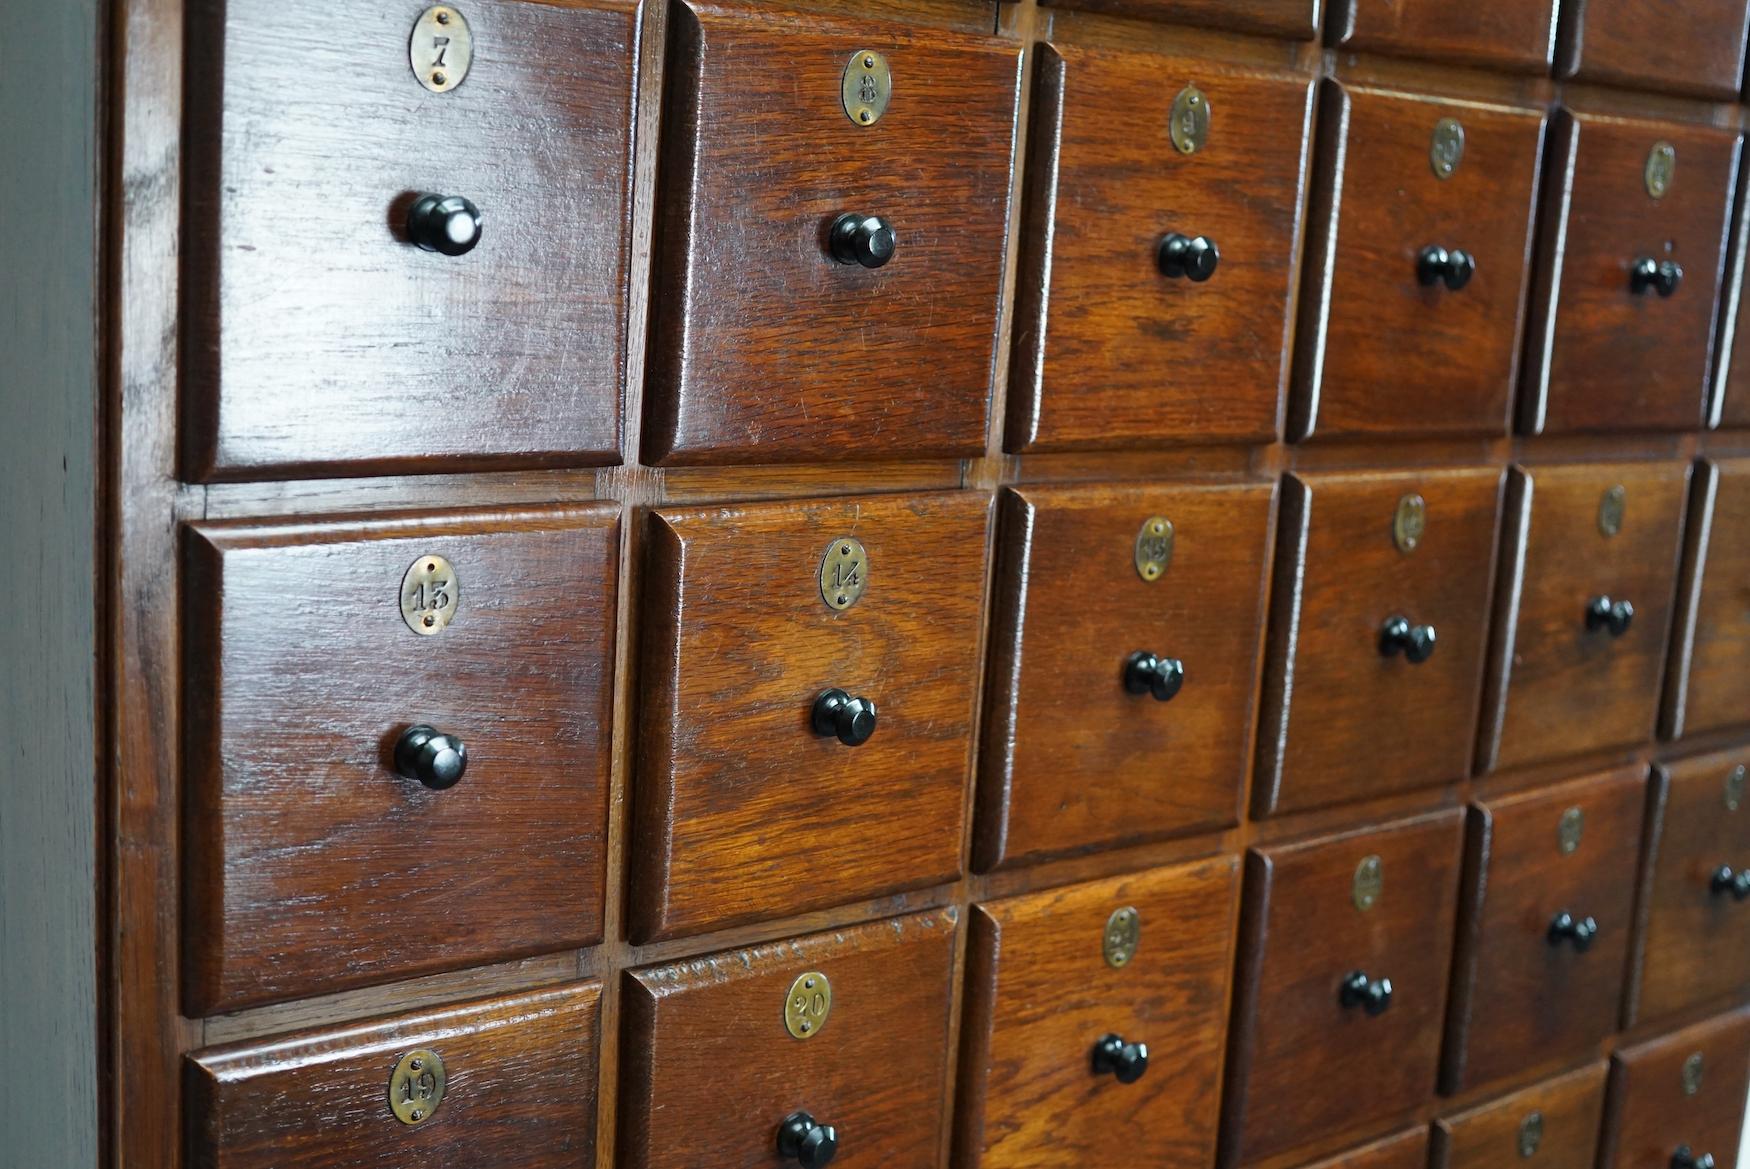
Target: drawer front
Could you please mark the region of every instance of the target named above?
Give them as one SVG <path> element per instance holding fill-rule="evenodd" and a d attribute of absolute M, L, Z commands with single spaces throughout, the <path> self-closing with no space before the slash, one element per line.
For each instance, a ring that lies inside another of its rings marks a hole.
<path fill-rule="evenodd" d="M 1730 202 L 1740 153 L 1737 133 L 1694 126 L 1618 119 L 1561 110 L 1555 120 L 1550 156 L 1558 169 L 1545 181 L 1544 242 L 1533 299 L 1532 345 L 1521 403 L 1523 428 L 1532 433 L 1692 429 L 1703 425 Z"/>
<path fill-rule="evenodd" d="M 956 911 L 947 909 L 629 973 L 625 984 L 619 1161 L 629 1169 L 758 1169 L 780 1163 L 779 1132 L 795 1117 L 794 1137 L 816 1156 L 829 1140 L 837 1143 L 835 1165 L 850 1169 L 935 1166 L 941 1159 Z"/>
<path fill-rule="evenodd" d="M 1298 253 L 1313 87 L 1306 75 L 1238 70 L 1200 60 L 1046 45 L 1040 50 L 1029 166 L 1030 184 L 1018 310 L 1007 444 L 1010 450 L 1048 450 L 1210 441 L 1267 441 L 1277 436 Z M 1195 123 L 1201 112 L 1207 134 L 1185 133 L 1160 107 L 1165 100 Z M 1192 259 L 1199 254 L 1215 262 L 1213 271 Z"/>
<path fill-rule="evenodd" d="M 1405 473 L 1312 474 L 1285 479 L 1268 659 L 1265 677 L 1256 800 L 1260 814 L 1299 810 L 1461 779 L 1468 774 L 1484 655 L 1501 473 L 1496 467 Z M 1390 744 L 1384 751 L 1356 750 L 1384 735 Z"/>
<path fill-rule="evenodd" d="M 200 480 L 617 462 L 625 349 L 635 5 L 615 2 L 550 4 L 473 0 L 462 8 L 473 45 L 471 63 L 448 92 L 430 92 L 409 65 L 409 37 L 420 6 L 353 5 L 325 16 L 321 53 L 287 52 L 284 6 L 267 0 L 203 0 L 191 5 L 183 319 L 184 476 Z M 410 211 L 425 194 L 467 199 L 479 212 L 476 248 L 456 257 L 430 249 L 408 230 Z"/>
<path fill-rule="evenodd" d="M 348 1169 L 368 1165 L 513 1165 L 520 1169 L 582 1169 L 595 1163 L 599 985 L 592 981 L 434 1009 L 337 1028 L 314 1030 L 198 1051 L 188 1056 L 185 1072 L 187 1157 L 193 1169 Z"/>
<path fill-rule="evenodd" d="M 1273 483 L 1217 487 L 1169 486 L 1012 489 L 1004 498 L 981 772 L 976 862 L 980 870 L 1048 855 L 1227 826 L 1237 821 L 1252 728 L 1274 493 Z"/>
<path fill-rule="evenodd" d="M 1741 750 L 1670 763 L 1655 770 L 1651 804 L 1637 988 L 1631 1011 L 1633 1020 L 1657 1019 L 1709 1001 L 1750 998 L 1750 879 L 1742 875 L 1750 870 L 1750 752 Z"/>
<path fill-rule="evenodd" d="M 1283 36 L 1304 40 L 1313 38 L 1318 26 L 1319 0 L 1049 0 L 1061 6 L 1125 16 Z"/>
<path fill-rule="evenodd" d="M 681 3 L 671 10 L 669 52 L 645 452 L 648 461 L 682 463 L 974 455 L 985 449 L 992 363 L 1002 283 L 1019 74 L 1019 44 L 883 23 L 844 24 L 757 7 Z M 890 78 L 890 103 L 865 126 L 852 118 L 872 108 L 845 102 L 846 74 L 867 59 Z M 854 229 L 878 216 L 889 231 L 841 238 L 847 263 L 835 258 L 832 230 L 842 219 Z M 782 85 L 749 86 L 758 77 L 785 79 Z"/>
<path fill-rule="evenodd" d="M 1558 76 L 1578 76 L 1584 80 L 1723 99 L 1736 99 L 1743 71 L 1748 7 L 1744 0 L 1693 0 L 1684 6 L 1681 20 L 1673 21 L 1662 0 L 1585 0 L 1573 12 L 1560 52 Z"/>
<path fill-rule="evenodd" d="M 1482 766 L 1510 767 L 1642 742 L 1652 737 L 1673 604 L 1678 550 L 1691 467 L 1683 462 L 1516 468 L 1509 475 L 1500 602 L 1492 644 L 1491 682 L 1481 746 Z"/>
<path fill-rule="evenodd" d="M 1714 1169 L 1736 1169 L 1750 1078 L 1750 1008 L 1744 1008 L 1646 1043 L 1619 1050 L 1613 1061 L 1605 1131 L 1599 1169 L 1685 1169 L 1674 1157 L 1685 1147 L 1696 1161 L 1711 1155 Z"/>
<path fill-rule="evenodd" d="M 1530 1068 L 1583 1056 L 1616 1029 L 1622 1002 L 1635 898 L 1636 868 L 1646 796 L 1646 767 L 1638 765 L 1551 788 L 1479 802 L 1471 810 L 1465 897 L 1460 910 L 1458 953 L 1443 1078 L 1448 1093 L 1478 1086 Z"/>
<path fill-rule="evenodd" d="M 1132 1150 L 1146 1149 L 1159 1164 L 1210 1165 L 1215 1153 L 1231 956 L 1239 889 L 1238 859 L 1231 856 L 984 904 L 973 910 L 958 1163 L 970 1169 L 1017 1169 L 1044 1164 L 1122 1162 Z"/>
<path fill-rule="evenodd" d="M 1533 216 L 1545 117 L 1541 110 L 1432 99 L 1329 82 L 1322 97 L 1321 191 L 1333 192 L 1320 200 L 1309 227 L 1308 292 L 1303 300 L 1292 431 L 1297 437 L 1384 434 L 1506 433 L 1520 347 Z"/>
<path fill-rule="evenodd" d="M 1663 733 L 1672 738 L 1728 729 L 1750 722 L 1750 459 L 1704 460 L 1697 466 L 1679 591 L 1674 648 L 1669 665 Z"/>
<path fill-rule="evenodd" d="M 1494 1169 L 1506 1165 L 1525 1165 L 1529 1169 L 1594 1169 L 1604 1104 L 1607 1064 L 1600 1062 L 1435 1121 L 1431 1169 Z"/>
<path fill-rule="evenodd" d="M 1429 1129 L 1425 1126 L 1417 1126 L 1411 1129 L 1342 1153 L 1336 1156 L 1309 1163 L 1303 1169 L 1425 1169 L 1428 1163 Z"/>
<path fill-rule="evenodd" d="M 1332 42 L 1343 48 L 1502 67 L 1518 71 L 1542 72 L 1550 66 L 1555 41 L 1557 0 L 1478 0 L 1458 6 L 1446 0 L 1334 0 L 1331 13 Z"/>
<path fill-rule="evenodd" d="M 344 522 L 209 524 L 185 532 L 185 776 L 184 1005 L 190 1016 L 594 943 L 601 938 L 618 545 L 617 507 L 592 507 Z M 457 779 L 455 744 L 466 767 Z"/>
<path fill-rule="evenodd" d="M 952 880 L 959 875 L 978 665 L 990 500 L 967 493 L 677 509 L 655 512 L 648 527 L 640 743 L 632 875 L 631 930 L 638 941 L 812 909 Z"/>
<path fill-rule="evenodd" d="M 1381 1128 L 1433 1098 L 1459 882 L 1463 814 L 1454 810 L 1363 831 L 1250 852 L 1223 1145 L 1227 1164 L 1244 1164 L 1284 1152 L 1315 1138 Z"/>

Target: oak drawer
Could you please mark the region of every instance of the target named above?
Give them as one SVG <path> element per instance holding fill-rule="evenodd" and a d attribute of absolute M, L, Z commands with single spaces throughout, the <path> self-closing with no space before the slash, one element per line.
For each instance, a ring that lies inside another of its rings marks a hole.
<path fill-rule="evenodd" d="M 1661 731 L 1668 739 L 1724 730 L 1750 722 L 1750 459 L 1703 459 L 1695 469 L 1678 597 L 1672 653 L 1668 666 Z"/>
<path fill-rule="evenodd" d="M 1250 33 L 1289 37 L 1304 40 L 1313 38 L 1317 29 L 1320 7 L 1319 0 L 1048 0 L 1064 7 L 1179 23 L 1229 29 Z"/>
<path fill-rule="evenodd" d="M 1428 1161 L 1429 1129 L 1422 1124 L 1405 1131 L 1345 1151 L 1338 1155 L 1313 1161 L 1304 1165 L 1302 1169 L 1426 1169 Z"/>
<path fill-rule="evenodd" d="M 1330 13 L 1330 42 L 1343 49 L 1392 54 L 1499 67 L 1516 71 L 1544 73 L 1551 65 L 1556 33 L 1558 0 L 1474 0 L 1458 5 L 1446 0 L 1333 0 Z"/>
<path fill-rule="evenodd" d="M 1743 1008 L 1671 1034 L 1617 1051 L 1613 1061 L 1599 1169 L 1691 1169 L 1704 1157 L 1712 1156 L 1714 1169 L 1736 1169 L 1750 1078 L 1750 1008 Z M 1693 1159 L 1688 1165 L 1677 1157 L 1682 1149 Z"/>
<path fill-rule="evenodd" d="M 617 506 L 591 505 L 509 513 L 453 513 L 374 520 L 209 523 L 189 528 L 184 537 L 184 1005 L 190 1016 L 589 944 L 601 938 L 618 548 Z M 460 742 L 466 769 L 457 779 L 455 755 L 402 749 L 421 725 Z"/>
<path fill-rule="evenodd" d="M 1677 20 L 1661 0 L 1584 0 L 1570 12 L 1559 54 L 1557 76 L 1720 99 L 1735 99 L 1742 79 L 1749 7 L 1744 0 L 1688 0 Z"/>
<path fill-rule="evenodd" d="M 1599 1062 L 1436 1120 L 1434 1125 L 1432 1169 L 1495 1169 L 1503 1165 L 1524 1165 L 1529 1169 L 1594 1169 L 1605 1094 L 1606 1063 Z"/>

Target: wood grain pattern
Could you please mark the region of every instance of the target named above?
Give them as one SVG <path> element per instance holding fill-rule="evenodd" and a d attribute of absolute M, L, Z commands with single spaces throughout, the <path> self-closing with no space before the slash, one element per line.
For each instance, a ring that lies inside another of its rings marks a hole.
<path fill-rule="evenodd" d="M 1038 57 L 1006 447 L 1034 451 L 1212 441 L 1268 441 L 1279 432 L 1310 139 L 1313 84 L 1305 73 L 1231 68 L 1207 60 L 1087 49 L 1061 43 L 1042 46 Z M 1220 251 L 1220 266 L 1205 284 L 1163 275 L 1156 259 L 1161 239 L 1170 232 L 1211 238 Z M 1161 105 L 1190 84 L 1204 93 L 1212 124 L 1206 145 L 1187 156 L 1174 147 Z"/>
<path fill-rule="evenodd" d="M 1250 33 L 1286 36 L 1303 40 L 1310 39 L 1316 34 L 1320 12 L 1319 0 L 1047 0 L 1048 3 L 1084 10 L 1146 19 L 1230 29 Z"/>
<path fill-rule="evenodd" d="M 1321 1136 L 1384 1129 L 1433 1097 L 1459 878 L 1463 815 L 1455 810 L 1292 844 L 1255 848 L 1248 853 L 1245 901 L 1220 1160 L 1225 1167 L 1248 1164 Z M 1346 976 L 1357 970 L 1394 984 L 1390 1008 L 1375 1017 L 1340 1004 L 1338 991 Z M 1380 858 L 1383 883 L 1376 903 L 1364 912 L 1352 897 L 1357 866 L 1369 855 Z"/>
<path fill-rule="evenodd" d="M 1424 1125 L 1418 1125 L 1413 1128 L 1344 1152 L 1336 1156 L 1307 1164 L 1303 1169 L 1426 1169 L 1428 1161 L 1429 1129 Z"/>
<path fill-rule="evenodd" d="M 1594 1169 L 1604 1104 L 1607 1063 L 1601 1061 L 1442 1118 L 1434 1122 L 1431 1169 L 1490 1169 L 1527 1162 L 1539 1169 Z M 1530 1157 L 1523 1153 L 1520 1128 L 1535 1114 L 1539 1138 Z"/>
<path fill-rule="evenodd" d="M 1018 45 L 885 22 L 844 23 L 764 7 L 678 3 L 671 9 L 662 184 L 644 446 L 647 462 L 682 463 L 975 455 L 984 449 L 1007 233 L 1007 213 L 1020 76 Z M 897 251 L 887 266 L 874 270 L 836 263 L 825 248 L 825 231 L 840 213 L 882 215 L 897 232 Z M 889 109 L 868 128 L 852 123 L 841 105 L 841 77 L 853 52 L 873 49 L 885 55 L 895 80 Z M 749 86 L 749 78 L 779 76 L 785 85 Z"/>
<path fill-rule="evenodd" d="M 602 932 L 613 631 L 618 557 L 618 511 L 593 506 L 545 511 L 443 515 L 378 521 L 209 524 L 191 530 L 186 538 L 187 730 L 184 1001 L 191 1016 L 594 942 Z M 469 750 L 467 774 L 451 789 L 433 792 L 395 773 L 392 750 L 402 730 L 421 722 L 459 736 Z M 460 590 L 456 617 L 441 634 L 422 638 L 404 625 L 399 600 L 403 575 L 420 556 L 448 558 Z"/>
<path fill-rule="evenodd" d="M 1552 172 L 1547 176 L 1519 426 L 1530 433 L 1693 429 L 1704 423 L 1729 216 L 1739 158 L 1739 136 L 1735 131 L 1558 111 L 1552 129 Z M 1676 261 L 1683 269 L 1682 283 L 1671 297 L 1631 290 L 1629 269 L 1639 258 Z M 1670 188 L 1662 198 L 1651 197 L 1644 179 L 1649 152 L 1660 141 L 1675 146 L 1676 164 Z"/>
<path fill-rule="evenodd" d="M 1452 1094 L 1532 1068 L 1579 1058 L 1616 1030 L 1626 978 L 1636 887 L 1636 866 L 1645 804 L 1646 767 L 1633 765 L 1607 774 L 1476 803 L 1471 809 L 1464 899 L 1460 909 L 1457 951 L 1442 1073 L 1443 1090 Z M 1551 921 L 1561 912 L 1596 921 L 1597 933 L 1586 951 L 1550 940 Z M 1563 817 L 1575 810 L 1583 818 L 1580 839 L 1573 851 L 1565 853 L 1560 834 Z"/>
<path fill-rule="evenodd" d="M 775 1136 L 782 1119 L 800 1109 L 838 1130 L 839 1151 L 833 1165 L 850 1169 L 937 1164 L 949 1055 L 949 1003 L 957 913 L 951 908 L 627 973 L 625 984 L 619 1163 L 630 1169 L 689 1169 L 693 1166 L 751 1169 L 776 1163 Z M 832 1007 L 819 1031 L 809 1039 L 795 1040 L 784 1025 L 784 1001 L 793 981 L 806 971 L 823 973 L 832 987 Z"/>
<path fill-rule="evenodd" d="M 1507 768 L 1641 742 L 1652 737 L 1674 600 L 1676 566 L 1691 467 L 1684 462 L 1515 467 L 1509 477 L 1503 556 L 1478 769 Z M 1632 623 L 1621 637 L 1587 626 L 1586 613 L 1591 600 L 1602 595 L 1634 605 Z M 1620 533 L 1607 537 L 1599 524 L 1604 494 L 1616 485 L 1626 490 Z"/>
<path fill-rule="evenodd" d="M 981 761 L 975 864 L 980 870 L 1095 847 L 1217 828 L 1236 823 L 1250 750 L 1275 485 L 1019 488 L 1004 494 Z M 1167 703 L 1128 692 L 1122 682 L 1126 661 L 1138 649 L 1183 662 L 1185 683 Z M 1134 551 L 1141 527 L 1152 516 L 1166 516 L 1174 526 L 1173 560 L 1161 579 L 1145 582 L 1135 566 Z"/>
<path fill-rule="evenodd" d="M 1684 6 L 1681 20 L 1670 20 L 1671 11 L 1659 0 L 1575 0 L 1565 25 L 1556 75 L 1616 85 L 1722 99 L 1735 99 L 1742 79 L 1750 6 L 1743 0 L 1693 0 Z"/>
<path fill-rule="evenodd" d="M 1495 467 L 1420 471 L 1290 474 L 1284 483 L 1254 799 L 1256 815 L 1301 810 L 1459 780 L 1468 774 L 1483 662 L 1501 474 Z M 1393 615 L 1436 627 L 1436 652 L 1421 664 L 1380 652 L 1380 627 Z M 1400 498 L 1415 493 L 1427 504 L 1425 530 L 1414 552 L 1399 551 L 1392 526 Z M 1384 751 L 1357 750 L 1357 744 L 1378 741 L 1382 733 L 1390 737 Z"/>
<path fill-rule="evenodd" d="M 1476 0 L 1460 5 L 1443 0 L 1333 0 L 1329 19 L 1331 42 L 1345 49 L 1420 57 L 1498 67 L 1521 72 L 1543 72 L 1550 67 L 1555 41 L 1559 0 Z"/>
<path fill-rule="evenodd" d="M 446 94 L 428 93 L 408 66 L 409 33 L 418 8 L 359 4 L 328 19 L 321 37 L 288 54 L 283 6 L 271 0 L 191 0 L 183 372 L 183 473 L 192 478 L 249 478 L 617 462 L 625 346 L 635 5 L 617 0 L 471 1 L 464 10 L 473 32 L 475 60 L 464 82 Z M 406 211 L 420 192 L 465 196 L 480 207 L 485 225 L 478 249 L 458 259 L 424 251 L 404 239 Z"/>
<path fill-rule="evenodd" d="M 1437 99 L 1330 81 L 1321 95 L 1320 181 L 1330 193 L 1310 225 L 1290 435 L 1298 437 L 1428 434 L 1504 433 L 1517 372 L 1545 117 L 1539 109 Z M 1475 273 L 1460 291 L 1420 283 L 1417 260 L 1427 247 L 1465 250 L 1475 261 Z M 1430 160 L 1434 128 L 1444 119 L 1456 119 L 1464 128 L 1464 153 L 1457 167 L 1443 180 Z"/>
<path fill-rule="evenodd" d="M 348 1169 L 368 1165 L 491 1165 L 510 1169 L 583 1169 L 594 1164 L 595 1096 L 600 986 L 589 981 L 328 1029 L 318 1029 L 195 1052 L 186 1063 L 190 1107 L 187 1157 L 191 1169 Z M 390 1077 L 404 1053 L 422 1048 L 435 1052 L 443 1062 L 447 1083 L 436 1113 L 416 1126 L 405 1125 L 389 1110 Z"/>
<path fill-rule="evenodd" d="M 1598 1169 L 1668 1169 L 1677 1147 L 1688 1144 L 1694 1156 L 1713 1155 L 1715 1169 L 1736 1169 L 1747 1094 L 1750 1089 L 1750 1007 L 1740 1009 L 1656 1039 L 1619 1050 L 1614 1057 Z M 1703 1071 L 1698 1090 L 1691 1095 L 1685 1090 L 1684 1063 L 1699 1054 Z"/>
<path fill-rule="evenodd" d="M 1671 738 L 1725 730 L 1750 722 L 1750 459 L 1703 460 L 1697 466 L 1687 528 L 1684 574 L 1680 581 L 1679 604 L 1666 695 L 1663 731 Z"/>
<path fill-rule="evenodd" d="M 1215 1153 L 1231 952 L 1239 894 L 1238 857 L 1228 857 L 983 904 L 973 910 L 969 961 L 973 969 L 966 1012 L 957 1164 L 968 1169 L 1007 1169 L 1120 1161 L 1132 1150 L 1146 1149 L 1152 1165 L 1209 1166 Z M 1151 1062 L 1141 1079 L 1130 1085 L 1091 1070 L 1091 1050 L 1108 1033 L 1149 1047 Z M 1103 959 L 1101 944 L 1109 916 L 1122 906 L 1137 910 L 1141 937 L 1134 958 L 1116 970 Z"/>
<path fill-rule="evenodd" d="M 987 494 L 962 493 L 675 509 L 653 513 L 649 529 L 630 931 L 640 941 L 942 883 L 958 877 L 971 753 L 990 504 Z M 817 695 L 834 686 L 874 701 L 879 719 L 873 738 L 855 748 L 813 734 L 809 716 Z M 826 549 L 846 535 L 862 542 L 868 556 L 867 592 L 850 608 L 835 612 L 821 598 L 818 572 Z"/>

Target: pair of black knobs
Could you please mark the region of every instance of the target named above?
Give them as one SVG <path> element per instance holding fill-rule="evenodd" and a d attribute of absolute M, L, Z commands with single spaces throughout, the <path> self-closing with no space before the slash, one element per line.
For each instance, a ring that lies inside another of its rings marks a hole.
<path fill-rule="evenodd" d="M 1750 867 L 1735 871 L 1730 865 L 1721 865 L 1712 875 L 1710 882 L 1711 892 L 1717 896 L 1730 896 L 1735 902 L 1743 902 L 1750 899 Z"/>

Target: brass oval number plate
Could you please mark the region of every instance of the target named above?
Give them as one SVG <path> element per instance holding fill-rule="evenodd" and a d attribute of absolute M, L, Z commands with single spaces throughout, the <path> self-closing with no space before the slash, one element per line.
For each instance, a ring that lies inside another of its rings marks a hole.
<path fill-rule="evenodd" d="M 871 126 L 879 120 L 887 108 L 891 94 L 891 71 L 884 56 L 872 50 L 860 50 L 851 56 L 842 75 L 841 96 L 844 113 L 857 126 Z"/>
<path fill-rule="evenodd" d="M 427 9 L 417 20 L 410 39 L 409 52 L 412 69 L 420 84 L 432 92 L 443 93 L 454 89 L 464 81 L 472 62 L 472 43 L 471 30 L 463 14 L 453 6 L 439 5 Z"/>
<path fill-rule="evenodd" d="M 1109 917 L 1103 933 L 1102 948 L 1104 959 L 1110 968 L 1121 969 L 1128 965 L 1135 955 L 1140 941 L 1140 914 L 1134 907 L 1125 906 L 1115 910 Z"/>
<path fill-rule="evenodd" d="M 425 555 L 415 561 L 405 573 L 400 590 L 400 608 L 405 623 L 416 633 L 429 636 L 441 632 L 454 619 L 459 603 L 459 584 L 451 564 L 443 556 Z"/>
<path fill-rule="evenodd" d="M 1624 519 L 1626 503 L 1626 489 L 1621 485 L 1614 485 L 1605 492 L 1601 499 L 1598 515 L 1598 527 L 1601 534 L 1608 538 L 1620 533 Z"/>
<path fill-rule="evenodd" d="M 1737 812 L 1742 806 L 1746 789 L 1746 767 L 1741 764 L 1728 773 L 1724 786 L 1724 803 L 1728 812 Z"/>
<path fill-rule="evenodd" d="M 1581 843 L 1584 827 L 1583 811 L 1578 807 L 1572 807 L 1563 812 L 1558 823 L 1558 843 L 1562 854 L 1567 855 L 1574 853 Z"/>
<path fill-rule="evenodd" d="M 856 604 L 866 591 L 869 573 L 866 550 L 858 540 L 850 537 L 839 537 L 830 544 L 824 553 L 819 572 L 819 585 L 821 597 L 828 607 L 836 611 L 842 611 Z"/>
<path fill-rule="evenodd" d="M 1425 531 L 1426 507 L 1424 499 L 1418 494 L 1405 494 L 1398 502 L 1393 521 L 1393 541 L 1399 551 L 1408 554 L 1418 547 Z"/>
<path fill-rule="evenodd" d="M 442 1059 L 430 1049 L 415 1049 L 402 1056 L 392 1074 L 389 1087 L 390 1108 L 398 1120 L 410 1126 L 421 1124 L 431 1119 L 444 1099 L 446 1076 Z"/>
<path fill-rule="evenodd" d="M 1661 199 L 1668 191 L 1674 178 L 1676 154 L 1675 147 L 1669 142 L 1659 141 L 1651 148 L 1644 169 L 1644 180 L 1647 192 L 1654 199 Z"/>
<path fill-rule="evenodd" d="M 1134 564 L 1139 575 L 1146 582 L 1154 582 L 1164 574 L 1171 562 L 1174 550 L 1175 534 L 1174 526 L 1166 517 L 1154 516 L 1144 521 L 1135 540 L 1134 551 Z"/>
<path fill-rule="evenodd" d="M 1430 162 L 1435 176 L 1442 181 L 1450 178 L 1460 166 L 1464 155 L 1466 134 L 1463 125 L 1456 119 L 1448 117 L 1438 120 L 1433 132 L 1430 149 Z"/>
<path fill-rule="evenodd" d="M 819 1033 L 826 1023 L 832 1007 L 832 990 L 827 976 L 820 972 L 811 971 L 798 976 L 792 984 L 785 1001 L 784 1020 L 786 1029 L 792 1037 L 805 1040 Z"/>
<path fill-rule="evenodd" d="M 1519 1127 L 1517 1144 L 1519 1156 L 1523 1158 L 1530 1158 L 1537 1153 L 1543 1136 L 1544 1122 L 1541 1112 L 1533 1111 L 1524 1117 Z"/>
<path fill-rule="evenodd" d="M 1704 1055 L 1700 1052 L 1694 1052 L 1684 1062 L 1681 1069 L 1681 1085 L 1685 1097 L 1698 1095 L 1703 1083 L 1705 1067 Z"/>
<path fill-rule="evenodd" d="M 1194 154 L 1206 144 L 1210 130 L 1211 110 L 1207 96 L 1193 84 L 1179 92 L 1174 101 L 1170 115 L 1169 132 L 1172 143 L 1179 152 L 1187 155 Z"/>
<path fill-rule="evenodd" d="M 1383 864 L 1379 855 L 1368 855 L 1359 862 L 1352 879 L 1352 901 L 1356 908 L 1363 912 L 1370 911 L 1377 903 L 1383 891 Z"/>

